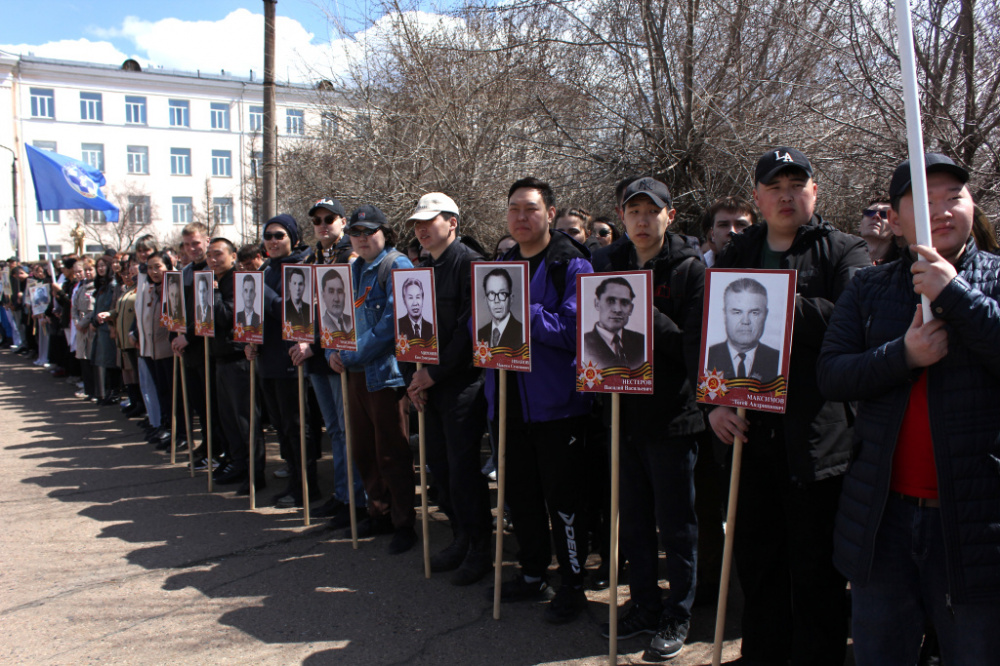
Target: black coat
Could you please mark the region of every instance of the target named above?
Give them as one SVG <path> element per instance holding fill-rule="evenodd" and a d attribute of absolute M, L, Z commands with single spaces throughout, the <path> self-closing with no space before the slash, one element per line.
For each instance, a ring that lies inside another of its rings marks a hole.
<path fill-rule="evenodd" d="M 842 474 L 846 469 L 851 447 L 852 407 L 846 402 L 827 400 L 819 391 L 816 378 L 816 365 L 821 345 L 836 301 L 859 269 L 871 266 L 866 244 L 859 238 L 841 232 L 815 215 L 810 222 L 799 228 L 790 248 L 782 254 L 782 268 L 797 270 L 792 346 L 789 363 L 787 411 L 783 416 L 753 411 L 747 412 L 751 427 L 747 437 L 752 446 L 755 432 L 773 428 L 783 433 L 791 483 L 801 485 Z M 752 226 L 731 239 L 717 259 L 717 268 L 759 268 L 767 233 L 767 222 Z"/>
<path fill-rule="evenodd" d="M 695 400 L 695 391 L 702 325 L 705 268 L 698 250 L 690 246 L 683 237 L 667 232 L 663 248 L 658 255 L 640 267 L 632 241 L 623 239 L 595 253 L 593 260 L 594 269 L 599 272 L 626 271 L 648 269 L 652 271 L 653 302 L 653 369 L 654 395 L 622 394 L 620 400 L 623 434 L 646 444 L 671 438 L 696 434 L 705 430 L 704 418 Z"/>
<path fill-rule="evenodd" d="M 762 382 L 768 382 L 780 374 L 779 360 L 780 356 L 778 350 L 758 342 L 754 355 L 752 367 L 745 368 L 747 378 L 757 379 Z M 709 347 L 706 360 L 707 370 L 721 370 L 726 379 L 737 377 L 737 369 L 733 367 L 733 359 L 730 354 L 727 342 L 722 342 Z"/>
<path fill-rule="evenodd" d="M 593 361 L 598 369 L 602 369 L 621 366 L 614 351 L 608 344 L 597 330 L 595 325 L 595 329 L 584 334 L 583 339 L 584 346 L 583 363 Z M 644 335 L 628 329 L 622 329 L 619 335 L 625 360 L 625 366 L 634 370 L 643 364 L 646 344 Z"/>
<path fill-rule="evenodd" d="M 283 303 L 282 295 L 283 265 L 307 263 L 311 255 L 312 249 L 300 243 L 288 256 L 278 259 L 270 259 L 264 271 L 263 277 L 265 314 L 264 321 L 264 341 L 260 348 L 260 366 L 261 376 L 266 379 L 291 378 L 297 376 L 297 368 L 292 364 L 288 351 L 294 343 L 282 339 Z"/>
<path fill-rule="evenodd" d="M 931 305 L 935 316 L 946 321 L 949 354 L 926 370 L 929 414 L 941 509 L 949 589 L 953 603 L 1000 602 L 1000 360 L 1000 258 L 978 251 L 970 238 L 965 256 L 957 264 L 958 275 Z M 921 373 L 906 366 L 903 338 L 912 321 L 919 298 L 913 293 L 909 255 L 899 260 L 864 271 L 854 280 L 837 303 L 818 363 L 820 387 L 830 399 L 858 401 L 854 454 L 845 479 L 835 526 L 835 565 L 855 584 L 865 584 L 870 572 L 876 534 L 889 492 L 896 441 L 914 382 Z"/>

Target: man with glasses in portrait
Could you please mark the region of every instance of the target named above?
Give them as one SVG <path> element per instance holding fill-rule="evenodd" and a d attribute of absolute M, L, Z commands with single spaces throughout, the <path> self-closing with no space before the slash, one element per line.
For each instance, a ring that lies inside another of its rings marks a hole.
<path fill-rule="evenodd" d="M 500 267 L 492 270 L 484 276 L 483 286 L 487 301 L 491 321 L 479 329 L 477 339 L 488 341 L 491 348 L 502 347 L 517 349 L 524 345 L 523 324 L 511 313 L 513 280 L 508 272 Z"/>

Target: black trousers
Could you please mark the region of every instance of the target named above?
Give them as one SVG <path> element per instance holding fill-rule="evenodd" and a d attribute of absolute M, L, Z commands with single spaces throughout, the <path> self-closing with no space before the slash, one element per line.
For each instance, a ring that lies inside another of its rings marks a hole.
<path fill-rule="evenodd" d="M 620 445 L 620 540 L 623 556 L 629 561 L 631 597 L 634 603 L 648 611 L 658 613 L 683 622 L 689 620 L 695 595 L 698 528 L 694 505 L 694 469 L 697 457 L 697 445 L 694 437 L 681 437 L 652 442 L 638 441 L 626 435 Z M 665 603 L 658 582 L 658 546 L 657 531 L 666 556 L 666 568 L 670 591 Z"/>
<path fill-rule="evenodd" d="M 745 599 L 742 621 L 742 655 L 768 663 L 783 663 L 789 659 L 794 666 L 842 666 L 845 658 L 848 624 L 846 582 L 832 564 L 834 519 L 840 495 L 842 477 L 830 478 L 799 487 L 789 483 L 783 438 L 779 433 L 768 437 L 756 437 L 752 434 L 744 449 L 734 547 L 734 558 Z"/>
<path fill-rule="evenodd" d="M 201 441 L 195 455 L 204 455 L 208 432 L 207 423 L 207 409 L 205 389 L 206 378 L 203 355 L 192 363 L 187 355 L 180 362 L 186 364 L 185 370 L 189 409 L 197 416 L 201 425 Z M 211 375 L 210 379 L 212 427 L 213 444 L 217 447 L 219 442 L 223 442 L 225 437 L 219 424 L 218 395 L 218 388 L 214 371 L 215 359 L 210 357 Z M 178 406 L 178 413 L 177 420 L 179 433 L 183 432 L 191 444 L 191 437 L 187 436 L 183 410 L 183 401 L 179 401 Z M 218 449 L 213 450 L 213 456 L 218 456 Z"/>
<path fill-rule="evenodd" d="M 173 366 L 174 362 L 173 357 L 155 360 L 147 357 L 143 357 L 143 362 L 147 363 L 152 375 L 160 408 L 161 423 L 152 425 L 167 429 L 171 429 L 171 420 L 170 415 L 174 397 Z M 176 387 L 178 393 L 176 397 L 178 407 L 177 412 L 177 441 L 180 442 L 184 437 L 186 430 L 183 421 L 183 398 L 181 390 L 178 367 L 178 381 Z"/>
<path fill-rule="evenodd" d="M 481 446 L 486 424 L 486 404 L 483 388 L 483 380 L 481 376 L 469 385 L 446 383 L 433 386 L 428 392 L 428 401 L 424 411 L 425 438 L 428 464 L 441 488 L 439 504 L 453 522 L 453 529 L 475 539 L 487 536 L 491 530 L 491 511 L 487 478 L 481 473 Z"/>
<path fill-rule="evenodd" d="M 585 442 L 586 420 L 583 416 L 546 422 L 525 424 L 509 428 L 507 435 L 506 460 L 506 492 L 514 523 L 519 547 L 518 559 L 525 576 L 544 577 L 552 558 L 551 545 L 554 541 L 562 585 L 580 585 L 583 580 L 587 529 L 585 496 L 587 480 Z"/>
<path fill-rule="evenodd" d="M 291 464 L 292 475 L 289 479 L 288 492 L 301 500 L 301 477 L 299 391 L 297 378 L 262 378 L 261 385 L 261 393 L 271 417 L 271 422 L 277 432 L 281 447 L 287 456 L 286 461 Z M 319 491 L 316 473 L 316 462 L 320 453 L 318 443 L 313 451 L 307 445 L 307 477 L 310 495 L 314 495 Z"/>
<path fill-rule="evenodd" d="M 250 362 L 244 357 L 224 358 L 216 360 L 216 385 L 218 389 L 217 403 L 219 408 L 219 424 L 224 436 L 225 452 L 234 464 L 247 468 L 249 464 L 250 432 L 250 419 L 251 409 L 256 410 L 256 405 L 250 404 Z M 256 471 L 262 472 L 265 459 L 264 441 L 258 412 L 255 416 L 254 446 Z"/>

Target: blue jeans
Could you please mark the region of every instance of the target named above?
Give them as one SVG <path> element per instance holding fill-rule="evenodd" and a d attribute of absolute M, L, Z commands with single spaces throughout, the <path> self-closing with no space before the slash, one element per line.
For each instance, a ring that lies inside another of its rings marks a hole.
<path fill-rule="evenodd" d="M 309 378 L 313 387 L 331 443 L 332 455 L 334 467 L 334 498 L 348 504 L 348 486 L 346 460 L 346 446 L 344 422 L 344 409 L 340 374 L 319 375 L 310 373 Z M 355 503 L 359 508 L 367 505 L 363 481 L 355 464 L 353 471 Z"/>
<path fill-rule="evenodd" d="M 146 408 L 149 421 L 152 426 L 170 427 L 169 419 L 166 423 L 161 423 L 161 414 L 156 385 L 153 378 L 152 366 L 153 360 L 147 357 L 139 357 L 139 365 L 138 363 L 140 392 L 143 398 Z M 167 408 L 169 412 L 169 405 Z"/>
<path fill-rule="evenodd" d="M 970 666 L 996 663 L 1000 655 L 1000 603 L 950 603 L 942 522 L 939 509 L 920 507 L 890 496 L 877 533 L 871 573 L 867 585 L 852 585 L 854 653 L 857 666 L 911 666 L 917 662 L 925 626 L 932 624 L 937 633 L 943 662 L 949 666 Z"/>

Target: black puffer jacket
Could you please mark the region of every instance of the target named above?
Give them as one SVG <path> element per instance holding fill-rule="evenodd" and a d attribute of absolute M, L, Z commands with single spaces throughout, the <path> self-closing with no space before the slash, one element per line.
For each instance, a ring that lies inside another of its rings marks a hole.
<path fill-rule="evenodd" d="M 470 384 L 482 374 L 481 370 L 473 367 L 473 358 L 470 352 L 473 346 L 469 323 L 471 315 L 471 262 L 484 260 L 481 255 L 457 238 L 441 254 L 436 260 L 430 259 L 420 265 L 433 268 L 435 281 L 438 343 L 440 352 L 440 364 L 427 366 L 428 372 L 435 383 L 452 381 L 464 385 Z"/>
<path fill-rule="evenodd" d="M 705 267 L 698 249 L 690 246 L 685 238 L 667 232 L 661 252 L 641 267 L 633 243 L 624 239 L 598 251 L 592 260 L 597 272 L 652 270 L 654 343 L 653 372 L 654 395 L 623 394 L 620 399 L 623 434 L 644 443 L 654 443 L 674 437 L 697 434 L 705 429 L 704 419 L 695 399 L 695 390 L 702 325 Z"/>
<path fill-rule="evenodd" d="M 784 416 L 747 411 L 751 427 L 748 438 L 752 443 L 755 431 L 775 428 L 784 435 L 790 482 L 798 486 L 842 474 L 846 470 L 851 444 L 852 407 L 846 402 L 829 401 L 822 396 L 817 386 L 816 365 L 821 345 L 836 301 L 859 269 L 872 266 L 864 240 L 839 231 L 815 215 L 808 223 L 800 227 L 791 246 L 782 256 L 782 268 L 797 270 L 792 347 L 789 367 L 787 408 Z M 716 268 L 759 268 L 767 233 L 767 222 L 751 227 L 733 238 L 716 261 Z"/>
<path fill-rule="evenodd" d="M 948 323 L 948 356 L 927 369 L 928 401 L 945 541 L 950 593 L 953 603 L 1000 601 L 1000 363 L 1000 258 L 978 251 L 970 238 L 965 255 L 956 267 L 959 274 L 931 305 L 934 314 Z M 912 292 L 911 259 L 907 257 L 860 273 L 838 302 L 824 343 L 819 364 L 820 387 L 831 400 L 860 400 L 856 425 L 854 455 L 844 483 L 835 529 L 835 564 L 853 583 L 864 584 L 870 573 L 875 537 L 890 488 L 893 453 L 912 387 L 921 372 L 908 369 L 905 360 L 903 338 L 912 321 L 919 298 Z"/>

